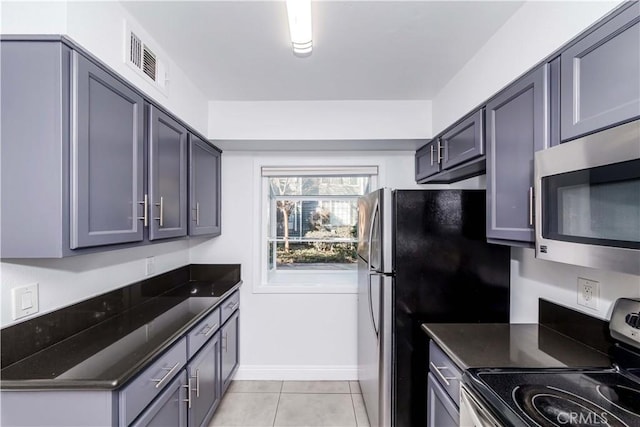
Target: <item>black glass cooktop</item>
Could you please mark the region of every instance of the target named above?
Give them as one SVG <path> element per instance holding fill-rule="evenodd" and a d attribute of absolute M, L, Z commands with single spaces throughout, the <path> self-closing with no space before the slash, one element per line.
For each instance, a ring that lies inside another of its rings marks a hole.
<path fill-rule="evenodd" d="M 539 370 L 524 370 L 477 369 L 469 371 L 470 384 L 501 414 L 508 424 L 517 425 L 549 427 L 579 426 L 618 427 L 640 427 L 640 381 L 633 376 L 613 369 L 581 370 L 561 369 Z"/>

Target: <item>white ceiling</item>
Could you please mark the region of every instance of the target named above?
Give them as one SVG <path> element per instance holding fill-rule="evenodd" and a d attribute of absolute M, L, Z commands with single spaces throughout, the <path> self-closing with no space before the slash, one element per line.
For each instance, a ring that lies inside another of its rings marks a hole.
<path fill-rule="evenodd" d="M 312 5 L 313 23 L 313 54 L 306 58 L 295 57 L 291 49 L 284 1 L 236 1 L 123 1 L 124 5 L 146 30 L 210 100 L 258 101 L 269 100 L 409 100 L 432 99 L 449 80 L 524 2 L 520 1 L 314 1 Z"/>

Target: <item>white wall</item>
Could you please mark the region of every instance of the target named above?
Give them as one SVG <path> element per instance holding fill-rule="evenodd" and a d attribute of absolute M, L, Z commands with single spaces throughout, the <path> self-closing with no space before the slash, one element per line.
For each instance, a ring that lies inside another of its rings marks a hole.
<path fill-rule="evenodd" d="M 620 2 L 619 0 L 603 1 L 535 1 L 527 1 L 489 40 L 444 87 L 433 100 L 433 134 L 436 134 L 450 125 L 511 82 L 611 10 Z"/>
<path fill-rule="evenodd" d="M 4 34 L 66 34 L 121 75 L 186 122 L 204 134 L 207 130 L 207 103 L 205 97 L 188 79 L 181 69 L 166 56 L 158 45 L 152 47 L 168 61 L 171 80 L 168 97 L 148 83 L 123 62 L 123 37 L 124 19 L 129 20 L 144 38 L 153 41 L 118 2 L 79 2 L 75 1 L 43 2 L 4 2 L 0 3 L 1 10 L 0 32 Z M 0 297 L 1 327 L 15 323 L 11 317 L 10 288 L 35 282 L 39 283 L 40 303 L 39 315 L 145 278 L 145 257 L 156 255 L 156 272 L 160 273 L 187 264 L 189 260 L 189 241 L 180 241 L 80 256 L 61 260 L 5 260 L 0 264 L 1 284 Z"/>
<path fill-rule="evenodd" d="M 541 260 L 535 258 L 533 249 L 511 248 L 511 322 L 516 323 L 525 323 L 538 322 L 538 298 L 543 298 L 550 301 L 582 312 L 594 317 L 608 320 L 611 316 L 612 305 L 616 298 L 623 297 L 640 298 L 640 277 L 632 275 Z M 595 280 L 599 282 L 599 304 L 597 310 L 577 305 L 577 277 Z"/>
<path fill-rule="evenodd" d="M 145 93 L 201 133 L 206 134 L 208 117 L 207 113 L 208 107 L 206 97 L 187 77 L 179 67 L 117 1 L 47 1 L 41 2 L 11 1 L 2 1 L 1 8 L 0 34 L 65 34 Z M 169 69 L 170 81 L 167 95 L 154 86 L 124 62 L 124 20 L 130 23 L 131 27 L 145 40 L 160 58 L 166 61 Z"/>
<path fill-rule="evenodd" d="M 279 101 L 241 102 L 211 101 L 209 105 L 209 138 L 214 139 L 306 140 L 313 139 L 408 139 L 427 138 L 431 136 L 431 101 Z"/>
<path fill-rule="evenodd" d="M 262 245 L 258 227 L 262 211 L 259 207 L 260 162 L 275 162 L 326 165 L 339 164 L 380 165 L 379 185 L 399 188 L 415 187 L 413 180 L 414 152 L 382 153 L 369 152 L 311 153 L 253 153 L 226 151 L 223 157 L 222 191 L 224 200 L 222 216 L 223 234 L 218 238 L 196 243 L 191 250 L 191 262 L 241 263 L 243 284 L 241 290 L 242 312 L 240 334 L 241 345 L 240 366 L 236 379 L 355 379 L 357 359 L 356 350 L 356 294 L 280 294 L 254 293 L 254 286 L 259 279 L 258 245 Z"/>

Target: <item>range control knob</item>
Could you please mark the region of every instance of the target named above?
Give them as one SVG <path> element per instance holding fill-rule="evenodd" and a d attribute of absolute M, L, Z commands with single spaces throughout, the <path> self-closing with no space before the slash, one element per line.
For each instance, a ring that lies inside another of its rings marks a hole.
<path fill-rule="evenodd" d="M 625 322 L 632 327 L 636 329 L 640 329 L 640 313 L 628 313 L 625 318 Z"/>

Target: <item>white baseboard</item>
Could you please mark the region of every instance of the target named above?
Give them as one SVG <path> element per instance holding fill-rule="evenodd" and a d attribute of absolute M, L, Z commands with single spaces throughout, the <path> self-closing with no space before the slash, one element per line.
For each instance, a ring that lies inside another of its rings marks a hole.
<path fill-rule="evenodd" d="M 291 381 L 300 380 L 307 381 L 340 380 L 344 381 L 349 380 L 357 380 L 357 365 L 240 365 L 233 379 L 236 380 L 286 380 Z"/>

